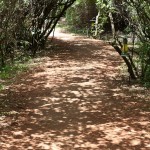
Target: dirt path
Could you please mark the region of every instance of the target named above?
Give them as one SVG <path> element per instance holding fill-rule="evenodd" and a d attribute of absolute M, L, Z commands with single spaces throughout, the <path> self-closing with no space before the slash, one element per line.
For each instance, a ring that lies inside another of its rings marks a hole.
<path fill-rule="evenodd" d="M 3 150 L 84 150 L 146 150 L 150 149 L 150 130 L 149 117 L 150 113 L 148 100 L 150 92 L 137 85 L 129 85 L 128 81 L 123 81 L 119 75 L 119 68 L 121 64 L 120 58 L 113 48 L 101 41 L 89 39 L 81 36 L 76 36 L 64 33 L 58 33 L 53 42 L 55 47 L 48 46 L 49 54 L 35 61 L 38 65 L 35 69 L 23 74 L 6 90 L 0 93 L 0 99 L 3 104 L 4 100 L 7 105 L 6 110 L 11 111 L 9 116 L 0 118 L 0 149 Z M 49 50 L 50 48 L 54 48 L 55 52 Z"/>

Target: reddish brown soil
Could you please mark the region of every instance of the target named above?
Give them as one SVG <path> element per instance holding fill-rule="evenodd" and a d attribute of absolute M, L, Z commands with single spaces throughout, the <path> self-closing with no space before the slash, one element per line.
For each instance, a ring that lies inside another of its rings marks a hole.
<path fill-rule="evenodd" d="M 5 90 L 0 93 L 0 100 L 2 105 L 4 102 L 3 108 L 0 108 L 0 112 L 6 111 L 10 114 L 5 117 L 0 117 L 0 149 L 3 150 L 146 150 L 150 149 L 150 124 L 149 120 L 150 114 L 150 107 L 149 102 L 150 92 L 142 87 L 129 83 L 128 78 L 123 79 L 120 74 L 120 67 L 122 63 L 122 60 L 112 47 L 101 41 L 90 39 L 80 36 L 76 36 L 65 33 L 59 33 L 53 41 L 54 46 L 48 45 L 46 56 L 43 55 L 41 58 L 35 59 L 35 64 L 38 65 L 29 71 L 18 76 L 14 82 Z"/>

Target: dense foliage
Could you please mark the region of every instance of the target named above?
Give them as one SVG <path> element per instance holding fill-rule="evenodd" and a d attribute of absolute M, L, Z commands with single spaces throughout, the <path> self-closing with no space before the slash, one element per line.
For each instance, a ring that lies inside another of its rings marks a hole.
<path fill-rule="evenodd" d="M 7 62 L 5 61 L 13 61 L 18 54 L 19 53 L 20 55 L 24 54 L 31 55 L 35 55 L 38 49 L 41 49 L 44 45 L 49 35 L 54 29 L 58 21 L 64 14 L 67 9 L 67 8 L 71 6 L 75 0 L 0 0 L 0 18 L 1 22 L 0 29 L 0 44 L 1 42 L 0 49 L 0 66 L 3 67 L 5 66 Z"/>
<path fill-rule="evenodd" d="M 68 23 L 79 29 L 84 29 L 82 28 L 90 27 L 91 23 L 91 20 L 95 17 L 97 13 L 96 6 L 96 0 L 77 0 L 73 6 L 69 9 L 68 10 L 66 16 Z"/>

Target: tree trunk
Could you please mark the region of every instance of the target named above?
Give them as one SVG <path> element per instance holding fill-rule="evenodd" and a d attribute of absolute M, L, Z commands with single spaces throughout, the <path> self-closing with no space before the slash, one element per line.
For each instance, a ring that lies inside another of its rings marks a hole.
<path fill-rule="evenodd" d="M 132 65 L 128 59 L 124 56 L 122 56 L 122 57 L 128 68 L 128 71 L 130 75 L 131 79 L 135 79 L 133 80 L 137 79 L 133 70 Z M 120 55 L 121 56 L 122 51 L 121 50 L 118 46 L 114 45 L 112 45 L 115 49 Z"/>
<path fill-rule="evenodd" d="M 109 12 L 109 16 L 111 24 L 112 33 L 114 40 L 115 38 L 116 33 L 115 29 L 114 20 L 111 12 Z"/>
<path fill-rule="evenodd" d="M 4 53 L 2 48 L 0 48 L 1 55 L 0 53 L 1 59 L 1 66 L 0 67 L 4 67 L 5 65 Z"/>
<path fill-rule="evenodd" d="M 98 27 L 99 21 L 100 11 L 98 11 L 98 13 L 96 17 L 95 26 L 95 37 L 97 37 L 98 33 Z"/>

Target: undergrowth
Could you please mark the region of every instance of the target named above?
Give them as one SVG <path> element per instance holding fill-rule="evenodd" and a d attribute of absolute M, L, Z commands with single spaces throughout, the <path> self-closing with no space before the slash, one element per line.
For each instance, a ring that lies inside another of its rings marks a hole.
<path fill-rule="evenodd" d="M 4 67 L 0 68 L 0 82 L 1 80 L 0 86 L 0 90 L 4 89 L 5 85 L 5 83 L 9 82 L 11 79 L 15 78 L 18 74 L 27 70 L 28 68 L 28 64 L 27 62 L 29 62 L 29 58 L 26 62 L 23 61 L 16 61 L 12 64 L 8 64 Z"/>
<path fill-rule="evenodd" d="M 25 71 L 27 68 L 28 67 L 24 64 L 16 64 L 14 65 L 8 65 L 2 68 L 0 72 L 0 79 L 4 80 L 7 79 L 15 77 L 17 73 L 18 74 L 20 72 Z"/>

